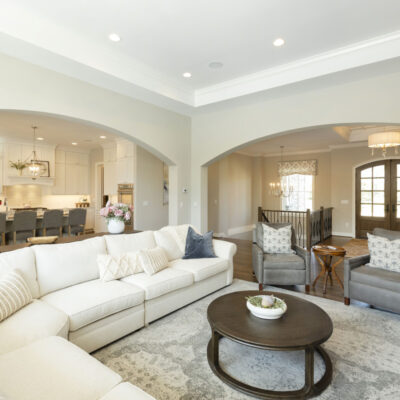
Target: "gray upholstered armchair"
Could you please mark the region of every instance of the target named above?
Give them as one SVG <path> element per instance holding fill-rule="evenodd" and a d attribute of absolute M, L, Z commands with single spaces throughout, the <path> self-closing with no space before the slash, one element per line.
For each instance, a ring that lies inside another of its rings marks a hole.
<path fill-rule="evenodd" d="M 380 308 L 395 312 L 400 313 L 400 273 L 379 268 L 369 267 L 370 255 L 364 255 L 357 257 L 344 259 L 344 301 L 346 305 L 350 305 L 350 300 L 353 299 L 361 301 Z M 387 230 L 380 228 L 374 228 L 373 235 L 384 237 L 390 240 L 400 239 L 400 232 Z"/>
<path fill-rule="evenodd" d="M 311 278 L 310 273 L 310 252 L 296 245 L 295 233 L 292 226 L 292 248 L 296 254 L 276 254 L 264 253 L 263 248 L 263 233 L 262 223 L 258 222 L 253 233 L 253 240 L 252 253 L 253 269 L 256 277 L 259 283 L 259 289 L 262 290 L 264 285 L 305 285 L 308 293 Z M 276 228 L 291 225 L 290 223 L 272 223 L 267 225 Z"/>

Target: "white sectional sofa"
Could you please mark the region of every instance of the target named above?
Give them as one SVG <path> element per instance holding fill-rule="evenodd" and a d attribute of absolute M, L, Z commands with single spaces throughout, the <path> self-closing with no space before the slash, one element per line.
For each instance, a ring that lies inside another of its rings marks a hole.
<path fill-rule="evenodd" d="M 117 255 L 157 246 L 156 236 L 152 230 L 140 233 L 102 236 L 71 243 L 35 246 L 0 254 L 0 277 L 11 269 L 18 269 L 28 285 L 34 301 L 0 323 L 0 397 L 12 400 L 43 399 L 105 399 L 151 399 L 151 397 L 129 383 L 121 383 L 121 377 L 87 354 L 145 326 L 155 320 L 231 283 L 233 278 L 233 257 L 236 251 L 236 245 L 214 239 L 213 246 L 217 258 L 196 259 L 186 260 L 182 259 L 170 260 L 168 268 L 150 276 L 144 272 L 107 282 L 100 281 L 97 254 Z"/>

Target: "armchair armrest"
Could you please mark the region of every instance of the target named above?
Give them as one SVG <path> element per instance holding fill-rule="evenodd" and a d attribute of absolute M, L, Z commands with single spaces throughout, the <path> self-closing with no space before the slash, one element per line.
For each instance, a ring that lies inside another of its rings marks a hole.
<path fill-rule="evenodd" d="M 263 271 L 264 253 L 262 249 L 256 244 L 254 243 L 252 246 L 252 262 L 253 270 L 257 279 L 259 283 L 263 284 Z"/>
<path fill-rule="evenodd" d="M 370 261 L 370 255 L 368 254 L 369 255 L 364 255 L 356 257 L 350 258 L 345 258 L 344 261 L 344 297 L 346 298 L 350 298 L 349 287 L 349 283 L 351 276 L 351 271 L 355 268 L 359 267 L 366 264 Z"/>
<path fill-rule="evenodd" d="M 309 285 L 311 281 L 311 254 L 308 250 L 301 247 L 295 244 L 294 249 L 296 253 L 299 257 L 303 258 L 305 264 L 306 272 L 306 285 Z"/>

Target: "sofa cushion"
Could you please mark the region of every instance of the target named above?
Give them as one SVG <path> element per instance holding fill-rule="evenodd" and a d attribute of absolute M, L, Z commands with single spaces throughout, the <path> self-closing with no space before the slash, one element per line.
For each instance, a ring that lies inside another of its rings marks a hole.
<path fill-rule="evenodd" d="M 171 227 L 170 229 L 166 229 L 154 232 L 154 236 L 157 246 L 162 248 L 165 252 L 169 261 L 170 261 L 182 258 L 184 254 L 181 250 L 178 244 L 179 239 L 178 238 L 175 230 Z"/>
<path fill-rule="evenodd" d="M 35 255 L 32 248 L 24 248 L 18 250 L 6 252 L 0 254 L 0 278 L 5 274 L 11 270 L 18 269 L 27 284 L 29 288 L 33 298 L 40 298 L 39 287 L 37 280 L 37 276 L 35 262 Z"/>
<path fill-rule="evenodd" d="M 122 255 L 99 254 L 97 257 L 97 263 L 98 263 L 100 279 L 105 282 L 118 279 L 137 273 L 143 272 L 143 268 L 141 266 L 139 261 L 138 252 L 129 252 L 131 253 L 120 254 Z"/>
<path fill-rule="evenodd" d="M 111 235 L 106 235 L 104 236 L 106 243 L 108 253 L 112 255 L 120 255 L 125 253 L 138 251 L 143 249 L 156 247 L 156 243 L 154 237 L 153 231 L 146 231 L 144 232 L 127 234 Z"/>
<path fill-rule="evenodd" d="M 106 248 L 103 236 L 89 239 L 70 243 L 33 246 L 36 257 L 37 276 L 41 295 L 41 297 L 51 292 L 84 282 L 99 278 L 99 272 L 97 262 L 97 254 L 106 254 Z"/>
<path fill-rule="evenodd" d="M 141 287 L 145 292 L 145 299 L 148 300 L 161 296 L 165 294 L 193 284 L 194 280 L 193 274 L 189 272 L 172 268 L 167 268 L 155 274 L 150 276 L 145 273 L 136 274 L 122 279 L 122 281 Z"/>
<path fill-rule="evenodd" d="M 264 254 L 264 268 L 269 269 L 284 269 L 305 270 L 305 265 L 304 260 L 299 256 L 295 254 Z"/>
<path fill-rule="evenodd" d="M 380 268 L 376 268 L 366 265 L 356 268 L 351 271 L 351 281 L 353 281 L 374 287 L 378 287 L 383 289 L 390 290 L 397 292 L 400 292 L 400 273 L 386 270 Z"/>
<path fill-rule="evenodd" d="M 2 276 L 0 279 L 0 322 L 4 320 L 28 304 L 32 302 L 32 296 L 28 287 L 24 279 L 18 269 L 15 269 Z"/>
<path fill-rule="evenodd" d="M 109 392 L 103 397 L 99 400 L 155 400 L 153 397 L 146 393 L 144 391 L 128 382 L 125 382 L 118 385 Z"/>
<path fill-rule="evenodd" d="M 68 319 L 67 315 L 44 302 L 40 300 L 35 300 L 5 320 L 0 325 L 0 354 L 15 350 L 37 340 L 52 336 L 57 336 L 68 337 Z"/>
<path fill-rule="evenodd" d="M 138 287 L 119 281 L 102 282 L 101 280 L 94 280 L 69 287 L 49 294 L 43 297 L 42 300 L 67 314 L 69 318 L 70 331 L 75 331 L 82 327 L 90 324 L 105 317 L 137 305 L 143 303 L 144 299 L 144 291 Z"/>
<path fill-rule="evenodd" d="M 228 269 L 229 267 L 229 262 L 227 259 L 215 258 L 204 258 L 200 259 L 183 259 L 172 261 L 168 264 L 173 268 L 190 272 L 194 275 L 194 281 L 196 282 L 201 281 L 215 275 Z"/>
<path fill-rule="evenodd" d="M 49 337 L 9 353 L 0 356 L 0 387 L 5 396 L 13 400 L 98 400 L 122 381 L 121 377 L 81 349 L 66 340 L 59 337 Z"/>

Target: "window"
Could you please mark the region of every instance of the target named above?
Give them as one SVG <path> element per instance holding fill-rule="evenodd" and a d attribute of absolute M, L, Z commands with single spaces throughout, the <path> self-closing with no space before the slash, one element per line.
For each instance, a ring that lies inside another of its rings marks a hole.
<path fill-rule="evenodd" d="M 368 168 L 361 171 L 361 216 L 384 217 L 385 213 L 384 205 L 385 201 L 385 165 L 378 165 L 373 167 Z"/>
<path fill-rule="evenodd" d="M 281 182 L 282 188 L 293 188 L 292 193 L 287 197 L 282 197 L 282 210 L 299 211 L 305 211 L 308 209 L 313 210 L 313 192 L 314 176 L 310 175 L 294 174 L 290 175 L 281 177 Z"/>

